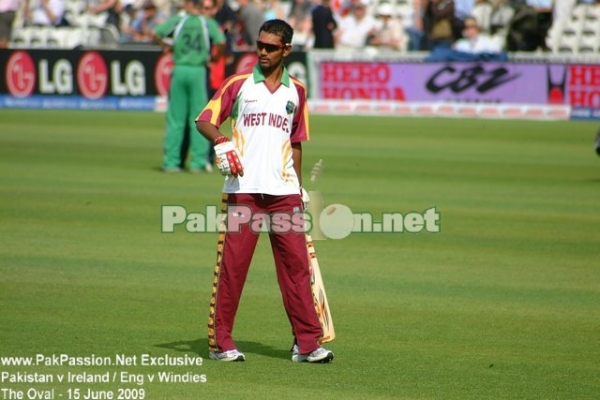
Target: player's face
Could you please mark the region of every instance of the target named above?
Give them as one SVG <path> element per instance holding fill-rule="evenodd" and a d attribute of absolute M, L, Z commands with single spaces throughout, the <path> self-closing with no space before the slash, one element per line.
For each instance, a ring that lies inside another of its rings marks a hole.
<path fill-rule="evenodd" d="M 266 72 L 275 70 L 281 66 L 285 57 L 291 52 L 291 45 L 289 44 L 282 43 L 280 36 L 262 31 L 259 36 L 256 43 L 257 47 L 257 53 L 260 67 Z"/>
<path fill-rule="evenodd" d="M 208 16 L 212 17 L 215 15 L 216 11 L 215 7 L 213 7 L 213 5 L 212 0 L 208 0 L 210 1 L 204 1 L 202 5 L 202 8 L 203 14 Z"/>
<path fill-rule="evenodd" d="M 465 23 L 464 27 L 463 36 L 469 39 L 473 39 L 478 35 L 479 31 L 477 24 L 475 21 L 467 20 Z"/>

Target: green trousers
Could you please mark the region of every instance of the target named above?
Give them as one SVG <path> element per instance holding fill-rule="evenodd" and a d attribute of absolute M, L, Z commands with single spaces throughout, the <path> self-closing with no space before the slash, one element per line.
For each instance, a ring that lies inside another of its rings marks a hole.
<path fill-rule="evenodd" d="M 173 69 L 171 78 L 166 118 L 166 130 L 164 140 L 164 150 L 163 167 L 168 169 L 180 167 L 181 161 L 181 149 L 187 124 L 189 126 L 190 138 L 190 149 L 191 157 L 189 168 L 203 170 L 207 162 L 209 150 L 208 142 L 196 129 L 195 119 L 207 103 L 206 68 L 202 66 L 196 66 L 176 65 Z"/>

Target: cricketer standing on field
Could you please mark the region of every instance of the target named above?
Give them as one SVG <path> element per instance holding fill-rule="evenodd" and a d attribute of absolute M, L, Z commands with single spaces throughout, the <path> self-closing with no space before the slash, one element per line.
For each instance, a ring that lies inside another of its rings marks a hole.
<path fill-rule="evenodd" d="M 164 153 L 162 169 L 166 172 L 179 172 L 181 162 L 181 149 L 187 124 L 191 132 L 195 132 L 196 127 L 194 119 L 197 114 L 207 103 L 206 71 L 207 63 L 217 61 L 224 51 L 225 37 L 221 31 L 217 22 L 212 18 L 202 15 L 200 5 L 200 0 L 186 0 L 184 4 L 185 14 L 174 16 L 155 28 L 155 35 L 158 41 L 165 46 L 164 38 L 172 37 L 172 47 L 174 68 L 171 76 L 166 117 L 166 130 L 164 140 Z M 189 168 L 190 172 L 197 173 L 207 169 L 208 155 L 208 144 L 205 138 L 200 135 L 195 134 L 190 137 L 191 158 Z M 217 45 L 220 50 L 211 56 L 211 45 Z"/>
<path fill-rule="evenodd" d="M 275 262 L 276 272 L 285 310 L 291 325 L 293 335 L 292 362 L 331 362 L 334 353 L 320 346 L 319 341 L 323 334 L 314 306 L 311 289 L 309 265 L 304 229 L 303 210 L 309 197 L 301 187 L 302 142 L 309 139 L 307 97 L 306 88 L 289 74 L 283 63 L 292 50 L 293 29 L 286 21 L 276 19 L 265 22 L 260 28 L 257 44 L 258 62 L 252 69 L 240 72 L 228 78 L 196 119 L 198 131 L 215 144 L 216 164 L 222 174 L 226 176 L 223 191 L 223 210 L 226 214 L 225 228 L 219 234 L 213 291 L 208 322 L 208 331 L 210 358 L 221 361 L 245 361 L 245 355 L 237 348 L 232 336 L 234 321 L 251 261 L 259 236 L 257 224 L 247 223 L 250 217 L 268 214 L 272 222 L 279 217 L 291 223 L 281 223 L 278 230 L 272 223 L 269 236 Z M 232 125 L 232 140 L 221 133 L 218 128 L 230 116 Z"/>

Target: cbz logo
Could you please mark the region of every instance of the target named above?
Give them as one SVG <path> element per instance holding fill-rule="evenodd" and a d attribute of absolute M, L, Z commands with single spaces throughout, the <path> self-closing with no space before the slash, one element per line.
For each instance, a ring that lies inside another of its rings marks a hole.
<path fill-rule="evenodd" d="M 458 69 L 452 66 L 447 66 L 434 73 L 429 79 L 426 84 L 427 90 L 435 94 L 447 89 L 457 94 L 473 87 L 478 93 L 483 94 L 495 88 L 503 85 L 518 78 L 521 74 L 517 73 L 511 75 L 507 69 L 503 67 L 487 70 L 480 65 L 463 69 Z"/>

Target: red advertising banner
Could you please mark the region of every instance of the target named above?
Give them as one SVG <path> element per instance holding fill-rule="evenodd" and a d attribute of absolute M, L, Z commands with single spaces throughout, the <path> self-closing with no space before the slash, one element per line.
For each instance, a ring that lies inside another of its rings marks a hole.
<path fill-rule="evenodd" d="M 568 83 L 567 87 L 569 104 L 575 107 L 600 108 L 600 65 L 580 64 L 582 65 L 568 65 Z"/>

